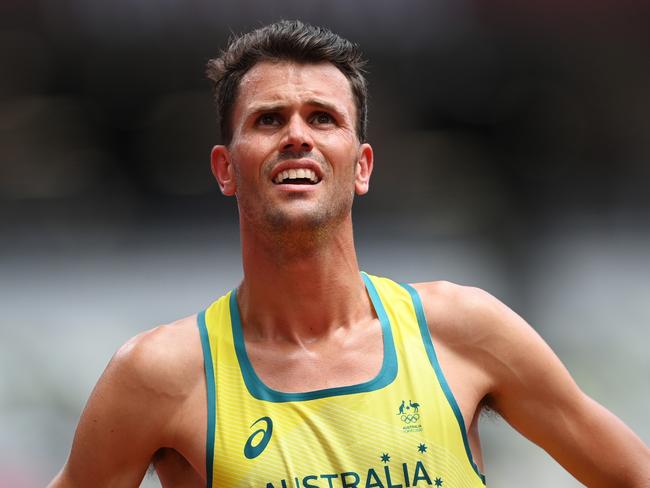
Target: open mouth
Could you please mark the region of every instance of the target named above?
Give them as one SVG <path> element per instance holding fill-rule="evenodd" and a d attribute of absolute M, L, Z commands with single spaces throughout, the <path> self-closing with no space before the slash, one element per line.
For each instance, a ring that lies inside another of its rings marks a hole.
<path fill-rule="evenodd" d="M 276 184 L 308 185 L 313 185 L 319 183 L 320 179 L 313 170 L 300 168 L 301 169 L 291 169 L 280 172 L 272 181 Z"/>

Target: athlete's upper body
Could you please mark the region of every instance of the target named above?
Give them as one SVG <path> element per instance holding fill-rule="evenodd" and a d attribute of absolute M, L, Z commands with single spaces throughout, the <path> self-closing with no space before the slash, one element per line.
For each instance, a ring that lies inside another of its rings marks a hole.
<path fill-rule="evenodd" d="M 306 393 L 372 383 L 384 367 L 386 329 L 358 265 L 353 238 L 351 211 L 354 196 L 367 193 L 373 166 L 373 149 L 365 142 L 366 88 L 361 71 L 362 61 L 357 48 L 329 31 L 294 22 L 280 22 L 234 40 L 208 71 L 215 84 L 225 144 L 212 149 L 211 166 L 223 194 L 238 198 L 244 277 L 232 296 L 249 367 L 267 388 L 284 393 Z M 496 411 L 514 428 L 546 451 L 586 486 L 650 487 L 650 450 L 626 425 L 580 390 L 556 355 L 523 319 L 485 291 L 444 282 L 414 283 L 412 292 L 421 299 L 423 319 L 448 388 L 453 394 L 476 468 L 484 473 L 478 430 L 479 413 L 486 406 Z M 152 461 L 164 487 L 206 486 L 213 475 L 206 470 L 210 392 L 205 369 L 220 362 L 204 362 L 205 339 L 194 315 L 140 334 L 120 348 L 98 382 L 81 416 L 69 459 L 50 486 L 55 487 L 137 487 Z M 208 345 L 219 347 L 218 327 L 214 325 Z M 197 319 L 206 321 L 217 303 Z M 210 319 L 216 324 L 231 323 L 226 319 Z M 406 317 L 415 310 L 404 304 Z M 388 407 L 398 413 L 399 404 Z"/>

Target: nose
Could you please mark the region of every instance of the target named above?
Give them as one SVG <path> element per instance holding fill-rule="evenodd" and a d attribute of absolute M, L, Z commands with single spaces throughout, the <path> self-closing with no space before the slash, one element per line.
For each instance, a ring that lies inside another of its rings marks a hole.
<path fill-rule="evenodd" d="M 285 127 L 285 132 L 281 144 L 281 151 L 303 151 L 307 152 L 312 150 L 313 146 L 313 141 L 311 131 L 308 124 L 299 114 L 295 114 L 290 118 Z"/>

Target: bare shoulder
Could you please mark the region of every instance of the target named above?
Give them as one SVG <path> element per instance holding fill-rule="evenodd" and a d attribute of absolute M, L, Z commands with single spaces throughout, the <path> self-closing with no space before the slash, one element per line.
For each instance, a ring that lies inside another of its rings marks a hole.
<path fill-rule="evenodd" d="M 195 314 L 169 324 L 161 325 L 136 335 L 119 348 L 108 367 L 113 368 L 118 376 L 124 376 L 124 381 L 133 382 L 134 386 L 152 394 L 162 394 L 176 397 L 183 394 L 199 379 L 203 366 L 199 333 Z"/>
<path fill-rule="evenodd" d="M 421 297 L 428 324 L 433 335 L 442 336 L 446 339 L 453 342 L 459 341 L 476 346 L 487 343 L 516 339 L 512 334 L 518 331 L 525 334 L 534 332 L 525 321 L 498 299 L 480 288 L 455 284 L 447 281 L 436 281 L 414 284 Z"/>
<path fill-rule="evenodd" d="M 200 339 L 195 316 L 190 316 L 172 323 L 159 326 L 136 335 L 118 349 L 99 380 L 87 404 L 82 420 L 92 414 L 93 424 L 104 421 L 108 425 L 112 422 L 130 422 L 135 426 L 155 444 L 166 445 L 174 439 L 176 426 L 173 420 L 182 409 L 183 403 L 192 396 L 194 391 L 203 387 L 203 363 Z"/>
<path fill-rule="evenodd" d="M 474 374 L 483 375 L 486 396 L 494 400 L 506 388 L 510 389 L 525 378 L 529 381 L 537 379 L 547 371 L 547 365 L 551 362 L 558 365 L 557 370 L 565 382 L 571 382 L 548 345 L 526 321 L 502 302 L 487 292 L 477 287 L 465 286 L 443 281 L 414 284 L 421 297 L 426 318 L 433 339 L 457 357 L 463 360 L 466 367 L 472 367 Z"/>
<path fill-rule="evenodd" d="M 445 282 L 414 284 L 420 294 L 431 334 L 457 371 L 451 371 L 462 389 L 468 383 L 515 429 L 544 449 L 586 486 L 648 486 L 650 451 L 636 435 L 615 416 L 582 392 L 560 360 L 530 325 L 500 301 L 479 288 L 460 286 Z"/>
<path fill-rule="evenodd" d="M 485 291 L 475 287 L 462 286 L 446 282 L 433 282 L 414 285 L 422 297 L 423 306 L 432 337 L 454 354 L 473 367 L 472 374 L 483 374 L 485 379 L 485 395 L 490 405 L 506 417 L 514 406 L 522 404 L 526 399 L 553 398 L 555 402 L 575 402 L 582 399 L 582 394 L 564 366 L 539 334 L 521 317 L 499 300 Z"/>
<path fill-rule="evenodd" d="M 97 383 L 80 418 L 68 461 L 51 486 L 59 487 L 86 486 L 137 486 L 144 475 L 154 453 L 161 447 L 175 446 L 178 435 L 182 430 L 185 406 L 195 397 L 193 393 L 202 389 L 202 356 L 199 336 L 194 317 L 188 317 L 174 323 L 157 327 L 133 337 L 118 350 Z"/>

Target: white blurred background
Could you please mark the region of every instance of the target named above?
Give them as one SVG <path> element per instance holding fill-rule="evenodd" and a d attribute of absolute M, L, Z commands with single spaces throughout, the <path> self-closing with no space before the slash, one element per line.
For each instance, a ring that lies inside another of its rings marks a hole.
<path fill-rule="evenodd" d="M 202 66 L 223 46 L 228 34 L 282 18 L 298 18 L 327 26 L 361 44 L 370 60 L 370 136 L 377 158 L 371 193 L 355 204 L 357 251 L 364 270 L 402 281 L 444 279 L 485 288 L 523 315 L 551 345 L 583 388 L 650 442 L 650 353 L 650 191 L 650 73 L 647 7 L 636 2 L 546 3 L 538 6 L 464 1 L 336 2 L 193 2 L 9 0 L 0 4 L 0 488 L 28 488 L 46 485 L 66 459 L 78 417 L 93 386 L 115 350 L 137 332 L 194 313 L 237 284 L 241 276 L 235 204 L 219 195 L 208 168 L 209 149 L 220 139 Z M 580 487 L 544 453 L 496 418 L 484 418 L 481 428 L 488 484 L 495 487 Z M 142 486 L 160 486 L 153 475 Z"/>

